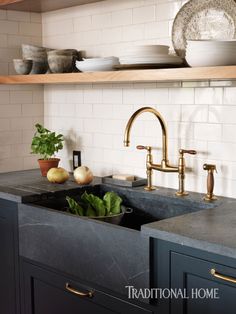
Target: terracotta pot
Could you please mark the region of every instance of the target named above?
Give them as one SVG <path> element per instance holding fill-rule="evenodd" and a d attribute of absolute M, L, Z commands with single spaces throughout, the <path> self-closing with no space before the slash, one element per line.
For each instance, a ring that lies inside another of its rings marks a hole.
<path fill-rule="evenodd" d="M 57 168 L 60 160 L 59 158 L 51 158 L 46 160 L 42 159 L 39 159 L 38 161 L 40 168 L 42 176 L 46 177 L 47 176 L 47 172 L 50 170 L 48 169 L 55 168 L 53 167 Z"/>

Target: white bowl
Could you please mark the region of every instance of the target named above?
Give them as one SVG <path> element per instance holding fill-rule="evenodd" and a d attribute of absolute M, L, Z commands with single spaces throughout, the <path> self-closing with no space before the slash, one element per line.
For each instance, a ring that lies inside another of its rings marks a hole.
<path fill-rule="evenodd" d="M 208 50 L 205 54 L 201 53 L 189 53 L 187 50 L 186 56 L 186 60 L 188 64 L 192 67 L 197 67 L 214 66 L 218 66 L 235 65 L 236 63 L 236 54 L 228 53 L 221 54 L 223 53 L 217 53 L 216 51 L 212 51 Z"/>
<path fill-rule="evenodd" d="M 115 63 L 119 62 L 119 59 L 116 57 L 111 56 L 111 57 L 95 58 L 83 58 L 83 62 L 90 63 L 88 64 L 94 63 L 98 64 L 102 63 L 106 62 L 105 63 L 109 62 L 111 63 Z"/>
<path fill-rule="evenodd" d="M 103 71 L 112 71 L 114 68 L 114 66 L 119 64 L 119 61 L 117 57 L 115 60 L 111 59 L 113 60 L 96 61 L 90 62 L 92 61 L 76 61 L 76 66 L 79 71 L 84 72 Z"/>

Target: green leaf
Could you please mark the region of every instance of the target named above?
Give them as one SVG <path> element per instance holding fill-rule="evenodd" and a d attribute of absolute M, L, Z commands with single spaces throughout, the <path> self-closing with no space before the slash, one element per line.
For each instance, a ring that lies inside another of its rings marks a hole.
<path fill-rule="evenodd" d="M 96 212 L 89 203 L 87 210 L 86 211 L 86 216 L 91 217 L 95 217 L 96 216 Z"/>
<path fill-rule="evenodd" d="M 90 204 L 92 208 L 96 211 L 96 215 L 99 216 L 106 216 L 106 208 L 104 204 L 103 200 L 96 196 L 92 194 L 89 194 L 85 191 L 81 197 L 81 198 L 85 203 Z"/>
<path fill-rule="evenodd" d="M 32 140 L 31 149 L 33 154 L 38 154 L 45 159 L 47 159 L 51 157 L 57 152 L 63 148 L 63 143 L 64 139 L 62 134 L 57 134 L 45 128 L 41 125 L 36 123 L 35 128 L 36 126 L 36 131 Z"/>
<path fill-rule="evenodd" d="M 122 199 L 114 192 L 108 192 L 104 195 L 103 199 L 108 213 L 117 214 L 119 214 L 121 211 L 121 207 Z"/>
<path fill-rule="evenodd" d="M 66 199 L 68 203 L 70 211 L 70 213 L 81 216 L 83 216 L 83 208 L 73 199 L 68 196 L 67 195 Z"/>

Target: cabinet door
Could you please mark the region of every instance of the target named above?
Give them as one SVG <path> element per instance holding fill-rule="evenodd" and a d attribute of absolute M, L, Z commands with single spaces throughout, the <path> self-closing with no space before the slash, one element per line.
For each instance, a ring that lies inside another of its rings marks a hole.
<path fill-rule="evenodd" d="M 34 265 L 24 260 L 22 262 L 22 270 L 24 285 L 24 298 L 22 302 L 24 306 L 22 310 L 23 314 L 68 314 L 66 313 L 75 314 L 109 314 L 113 313 L 136 314 L 147 314 L 152 312 L 122 300 L 93 288 L 77 282 L 62 275 Z M 93 293 L 93 297 L 85 296 L 89 292 Z M 78 294 L 86 294 L 84 296 Z"/>
<path fill-rule="evenodd" d="M 171 313 L 180 314 L 224 314 L 222 313 L 232 314 L 236 314 L 236 269 L 230 267 L 196 258 L 173 252 L 171 254 L 171 289 L 181 289 L 181 291 L 186 292 L 186 299 L 176 298 L 171 298 Z M 215 270 L 215 276 L 211 272 L 211 270 Z M 214 296 L 213 293 L 217 293 Z"/>
<path fill-rule="evenodd" d="M 0 200 L 0 249 L 1 247 L 0 263 L 0 313 L 9 314 L 13 314 L 17 313 L 17 278 L 17 262 L 16 262 L 18 251 L 15 238 L 16 234 L 15 230 L 16 228 L 16 217 L 17 213 L 16 204 L 2 200 Z"/>

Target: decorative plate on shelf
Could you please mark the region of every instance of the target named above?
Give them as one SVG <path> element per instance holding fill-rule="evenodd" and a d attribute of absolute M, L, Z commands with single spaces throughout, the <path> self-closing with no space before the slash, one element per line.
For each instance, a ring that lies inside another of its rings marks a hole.
<path fill-rule="evenodd" d="M 236 39 L 236 2 L 233 0 L 190 0 L 179 11 L 174 21 L 172 31 L 172 40 L 175 51 L 181 57 L 185 57 L 186 44 L 187 40 L 201 40 L 205 39 L 220 40 L 229 40 Z"/>

